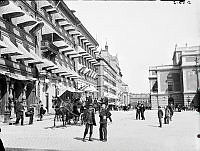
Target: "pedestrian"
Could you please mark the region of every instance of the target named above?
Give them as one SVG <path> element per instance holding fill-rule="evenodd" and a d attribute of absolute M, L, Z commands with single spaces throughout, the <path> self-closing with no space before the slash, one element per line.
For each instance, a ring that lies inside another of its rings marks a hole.
<path fill-rule="evenodd" d="M 41 104 L 40 111 L 40 115 L 39 113 L 40 117 L 40 122 L 41 120 L 42 122 L 43 116 L 46 112 L 47 111 L 43 108 L 43 104 Z"/>
<path fill-rule="evenodd" d="M 20 118 L 21 120 L 21 125 L 23 125 L 24 117 L 24 109 L 23 102 L 21 101 L 17 101 L 16 104 L 16 120 L 15 124 L 19 124 Z"/>
<path fill-rule="evenodd" d="M 168 106 L 170 111 L 170 121 L 172 121 L 172 117 L 174 112 L 173 109 L 173 105 L 172 104 Z"/>
<path fill-rule="evenodd" d="M 159 127 L 162 127 L 162 124 L 163 112 L 160 106 L 158 106 L 158 113 L 159 125 L 160 123 Z"/>
<path fill-rule="evenodd" d="M 169 124 L 170 115 L 170 111 L 168 106 L 166 106 L 165 111 L 164 123 L 167 124 Z"/>
<path fill-rule="evenodd" d="M 145 113 L 145 108 L 143 104 L 141 104 L 140 110 L 141 116 L 141 120 L 145 120 L 144 111 Z"/>
<path fill-rule="evenodd" d="M 111 114 L 107 108 L 106 110 L 106 105 L 104 104 L 102 104 L 102 108 L 101 108 L 99 113 L 100 121 L 99 136 L 100 134 L 100 141 L 107 141 L 107 118 L 109 118 L 112 123 Z"/>
<path fill-rule="evenodd" d="M 93 130 L 93 125 L 96 126 L 95 116 L 94 111 L 93 105 L 91 104 L 89 104 L 89 108 L 85 110 L 85 112 L 83 114 L 83 118 L 85 125 L 85 129 L 83 139 L 84 142 L 85 140 L 85 138 L 87 134 L 89 129 L 90 129 L 89 136 L 89 141 L 92 141 L 91 136 L 92 138 Z"/>
<path fill-rule="evenodd" d="M 140 104 L 138 103 L 136 107 L 136 120 L 138 120 L 139 119 L 140 121 Z"/>
<path fill-rule="evenodd" d="M 29 124 L 33 124 L 34 110 L 34 108 L 32 104 L 28 109 L 28 111 L 27 111 L 29 115 L 30 119 L 29 117 Z"/>

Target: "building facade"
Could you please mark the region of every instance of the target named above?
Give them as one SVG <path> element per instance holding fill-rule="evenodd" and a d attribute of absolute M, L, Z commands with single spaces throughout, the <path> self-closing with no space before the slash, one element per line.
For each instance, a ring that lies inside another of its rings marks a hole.
<path fill-rule="evenodd" d="M 113 56 L 109 53 L 107 44 L 106 43 L 105 49 L 100 51 L 98 61 L 99 62 L 98 69 L 98 89 L 99 93 L 98 95 L 98 99 L 107 98 L 108 98 L 108 104 L 117 105 L 119 105 L 119 96 L 121 96 L 120 88 L 119 86 L 122 82 L 122 77 L 121 70 L 119 66 L 119 62 L 117 56 Z"/>
<path fill-rule="evenodd" d="M 151 105 L 150 102 L 150 95 L 145 93 L 135 94 L 137 93 L 129 93 L 129 98 L 130 104 L 134 109 L 138 103 L 141 103 L 145 105 L 143 106 L 149 107 Z"/>
<path fill-rule="evenodd" d="M 195 46 L 189 47 L 185 46 L 187 47 L 176 47 L 176 50 L 174 51 L 173 58 L 173 64 L 171 65 L 162 66 L 150 67 L 149 71 L 150 93 L 152 108 L 157 108 L 158 105 L 163 106 L 173 103 L 176 107 L 179 103 L 182 106 L 195 106 L 195 104 L 197 104 L 198 97 L 199 81 L 199 75 L 198 77 L 199 71 L 199 65 L 198 61 L 200 53 L 200 48 L 199 46 Z"/>
<path fill-rule="evenodd" d="M 59 97 L 64 100 L 68 98 L 72 99 L 77 97 L 75 92 L 82 92 L 82 98 L 89 97 L 97 97 L 97 67 L 98 63 L 96 57 L 98 44 L 97 42 L 63 1 L 54 1 L 50 0 L 42 1 L 25 1 L 7 0 L 0 2 L 0 108 L 0 113 L 6 121 L 6 116 L 11 112 L 16 101 L 23 101 L 25 106 L 29 106 L 31 104 L 37 105 L 41 101 L 49 113 L 53 111 L 52 105 L 54 97 Z M 90 88 L 90 90 L 85 91 L 86 88 Z"/>

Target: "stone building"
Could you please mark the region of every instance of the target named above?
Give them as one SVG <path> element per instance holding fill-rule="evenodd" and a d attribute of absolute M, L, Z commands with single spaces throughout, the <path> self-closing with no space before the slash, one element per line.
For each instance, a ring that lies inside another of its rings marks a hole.
<path fill-rule="evenodd" d="M 187 47 L 176 47 L 176 48 L 173 55 L 173 64 L 171 65 L 160 66 L 150 67 L 149 70 L 150 93 L 152 108 L 157 108 L 158 105 L 162 106 L 166 106 L 169 103 L 171 103 L 175 105 L 175 106 L 179 104 L 183 106 L 191 106 L 195 105 L 198 98 L 199 79 L 198 72 L 199 65 L 198 61 L 200 53 L 200 47 L 198 46 L 194 46 L 190 47 L 186 46 Z"/>
<path fill-rule="evenodd" d="M 119 62 L 117 56 L 113 56 L 109 53 L 107 44 L 106 43 L 105 49 L 100 51 L 98 59 L 97 59 L 99 63 L 98 68 L 98 89 L 99 93 L 98 95 L 98 99 L 104 98 L 108 98 L 108 104 L 117 105 L 119 105 L 119 100 L 122 93 L 121 94 L 120 87 L 119 87 L 122 83 L 122 77 L 121 70 L 119 66 Z"/>
<path fill-rule="evenodd" d="M 71 98 L 72 99 L 77 97 L 74 92 L 84 92 L 82 97 L 90 96 L 93 97 L 97 96 L 96 92 L 97 84 L 97 67 L 98 63 L 96 58 L 98 43 L 87 30 L 80 21 L 67 6 L 63 1 L 55 1 L 51 0 L 41 1 L 26 1 L 6 0 L 0 2 L 0 114 L 7 116 L 13 108 L 15 101 L 23 101 L 25 106 L 32 104 L 36 106 L 40 100 L 48 112 L 52 112 L 52 99 L 57 96 L 63 99 Z M 91 88 L 93 90 L 85 91 L 86 88 Z"/>

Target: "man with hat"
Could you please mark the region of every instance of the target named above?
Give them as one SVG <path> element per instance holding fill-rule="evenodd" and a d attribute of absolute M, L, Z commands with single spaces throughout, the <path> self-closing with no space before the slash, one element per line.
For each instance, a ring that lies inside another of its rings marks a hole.
<path fill-rule="evenodd" d="M 24 111 L 25 109 L 24 108 L 23 101 L 17 101 L 16 104 L 16 120 L 15 124 L 18 124 L 21 118 L 21 125 L 23 125 L 24 117 Z"/>
<path fill-rule="evenodd" d="M 158 106 L 158 117 L 160 126 L 158 127 L 162 127 L 162 124 L 163 112 L 160 106 Z"/>
<path fill-rule="evenodd" d="M 104 104 L 102 104 L 102 108 L 101 108 L 99 113 L 100 121 L 99 136 L 100 134 L 100 141 L 107 141 L 107 118 L 109 118 L 112 123 L 111 114 L 107 108 L 106 110 L 106 105 Z"/>
<path fill-rule="evenodd" d="M 84 134 L 83 141 L 85 141 L 85 138 L 88 132 L 88 129 L 90 129 L 89 137 L 89 141 L 92 141 L 91 137 L 93 132 L 93 125 L 97 126 L 96 125 L 94 110 L 93 105 L 91 104 L 89 104 L 89 108 L 85 110 L 85 112 L 83 114 L 83 118 L 85 125 L 85 129 Z"/>

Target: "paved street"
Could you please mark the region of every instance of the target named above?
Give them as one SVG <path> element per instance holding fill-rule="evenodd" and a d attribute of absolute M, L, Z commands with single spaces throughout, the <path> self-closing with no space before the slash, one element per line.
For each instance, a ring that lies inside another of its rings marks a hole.
<path fill-rule="evenodd" d="M 36 122 L 32 125 L 19 126 L 11 125 L 1 125 L 2 130 L 1 135 L 4 145 L 9 151 L 14 149 L 12 148 L 19 148 L 15 151 L 22 150 L 27 150 L 32 151 L 45 150 L 86 151 L 107 151 L 105 150 L 114 151 L 162 151 L 196 151 L 200 150 L 200 139 L 197 138 L 197 134 L 200 133 L 199 126 L 199 113 L 190 111 L 186 112 L 176 112 L 170 125 L 163 125 L 163 129 L 158 127 L 157 111 L 145 111 L 146 119 L 147 120 L 143 121 L 135 120 L 135 111 L 129 111 L 127 112 L 119 111 L 112 112 L 113 117 L 113 123 L 109 123 L 108 128 L 108 142 L 103 142 L 99 141 L 98 132 L 98 127 L 99 125 L 94 128 L 93 141 L 91 142 L 87 141 L 82 143 L 82 139 L 84 128 L 84 126 L 74 126 L 68 125 L 65 127 L 59 126 L 62 122 L 57 122 L 58 127 L 54 128 L 52 119 L 48 120 L 40 121 Z M 99 121 L 98 115 L 97 115 L 96 120 Z M 25 149 L 18 149 L 23 148 Z"/>

